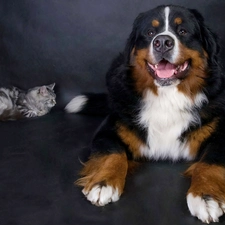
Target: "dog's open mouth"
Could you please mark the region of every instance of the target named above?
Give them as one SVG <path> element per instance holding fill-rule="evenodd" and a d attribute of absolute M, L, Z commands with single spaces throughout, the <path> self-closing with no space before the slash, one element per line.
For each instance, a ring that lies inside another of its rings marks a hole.
<path fill-rule="evenodd" d="M 150 73 L 155 79 L 160 80 L 165 82 L 163 83 L 170 83 L 169 80 L 180 79 L 184 78 L 189 68 L 189 61 L 185 61 L 183 64 L 179 65 L 175 65 L 166 60 L 162 59 L 158 64 L 153 65 L 148 62 L 147 61 L 147 66 Z"/>

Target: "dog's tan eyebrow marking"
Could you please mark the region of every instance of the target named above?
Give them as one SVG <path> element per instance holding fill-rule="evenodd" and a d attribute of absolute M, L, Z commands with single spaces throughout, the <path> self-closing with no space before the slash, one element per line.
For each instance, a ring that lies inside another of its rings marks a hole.
<path fill-rule="evenodd" d="M 152 26 L 154 27 L 158 27 L 160 24 L 161 23 L 157 20 L 156 19 L 152 20 Z"/>
<path fill-rule="evenodd" d="M 174 23 L 178 25 L 180 25 L 182 23 L 182 19 L 179 17 L 178 17 L 174 19 Z"/>

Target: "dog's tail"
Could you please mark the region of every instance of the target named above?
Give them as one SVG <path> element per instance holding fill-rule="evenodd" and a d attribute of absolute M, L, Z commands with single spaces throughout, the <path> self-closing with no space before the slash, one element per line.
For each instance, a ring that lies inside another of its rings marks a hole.
<path fill-rule="evenodd" d="M 66 111 L 69 113 L 76 113 L 89 115 L 93 115 L 104 116 L 109 114 L 110 110 L 108 104 L 108 97 L 106 93 L 96 93 L 98 94 L 92 93 L 87 93 L 85 94 L 79 95 L 75 97 L 66 105 L 65 110 Z"/>

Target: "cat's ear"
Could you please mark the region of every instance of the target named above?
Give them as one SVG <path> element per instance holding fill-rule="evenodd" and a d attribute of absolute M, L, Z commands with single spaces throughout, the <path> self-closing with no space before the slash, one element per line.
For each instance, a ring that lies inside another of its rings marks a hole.
<path fill-rule="evenodd" d="M 47 86 L 49 89 L 53 90 L 55 86 L 55 83 L 53 83 Z"/>
<path fill-rule="evenodd" d="M 41 86 L 39 89 L 39 94 L 44 95 L 48 92 L 46 86 Z"/>

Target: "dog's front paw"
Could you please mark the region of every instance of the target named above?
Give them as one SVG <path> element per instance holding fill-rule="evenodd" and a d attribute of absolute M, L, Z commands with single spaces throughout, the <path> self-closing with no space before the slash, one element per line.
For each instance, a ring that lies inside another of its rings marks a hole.
<path fill-rule="evenodd" d="M 192 215 L 196 217 L 205 223 L 215 222 L 219 222 L 219 217 L 223 215 L 225 211 L 225 203 L 219 202 L 209 196 L 202 196 L 204 197 L 199 196 L 195 196 L 191 193 L 190 192 L 187 196 L 187 204 L 190 211 Z"/>
<path fill-rule="evenodd" d="M 80 173 L 82 177 L 76 181 L 76 184 L 84 188 L 83 189 L 82 192 L 91 203 L 97 206 L 103 206 L 109 203 L 118 201 L 123 191 L 125 183 L 125 179 L 127 174 L 128 164 L 127 159 L 125 153 L 114 153 L 116 154 L 102 155 L 94 156 L 85 163 L 83 168 Z"/>
<path fill-rule="evenodd" d="M 201 163 L 203 162 L 199 162 L 194 164 L 186 171 L 185 175 L 191 177 L 191 185 L 188 191 L 187 198 L 187 204 L 190 211 L 192 215 L 198 217 L 203 223 L 217 222 L 219 221 L 219 217 L 223 215 L 225 212 L 225 167 L 220 166 L 211 164 Z"/>
<path fill-rule="evenodd" d="M 119 200 L 120 195 L 118 189 L 108 185 L 106 186 L 96 185 L 89 191 L 85 190 L 85 187 L 82 191 L 85 196 L 86 196 L 87 200 L 88 200 L 93 204 L 97 206 L 103 206 L 111 202 L 115 202 Z"/>

